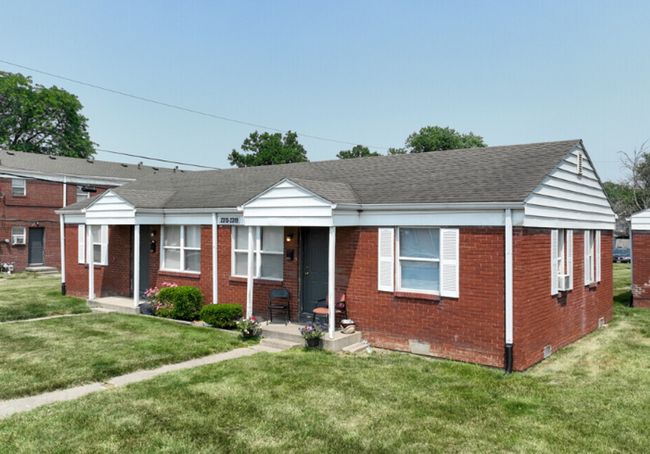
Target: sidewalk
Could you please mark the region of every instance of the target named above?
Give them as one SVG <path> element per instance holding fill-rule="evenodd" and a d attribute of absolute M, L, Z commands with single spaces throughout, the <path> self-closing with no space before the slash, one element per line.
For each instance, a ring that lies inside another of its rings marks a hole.
<path fill-rule="evenodd" d="M 0 402 L 0 419 L 17 413 L 28 411 L 49 403 L 76 399 L 90 393 L 145 380 L 167 372 L 200 366 L 251 355 L 261 352 L 275 353 L 281 350 L 260 345 L 256 345 L 252 347 L 241 348 L 175 364 L 166 365 L 156 369 L 140 371 L 116 377 L 104 383 L 94 383 L 38 395 Z"/>

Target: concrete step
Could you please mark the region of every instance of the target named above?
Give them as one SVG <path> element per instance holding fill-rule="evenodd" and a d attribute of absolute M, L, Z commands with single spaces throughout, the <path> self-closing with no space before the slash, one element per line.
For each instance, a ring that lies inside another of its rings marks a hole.
<path fill-rule="evenodd" d="M 58 269 L 54 267 L 42 266 L 31 266 L 24 269 L 29 272 L 33 272 L 41 274 L 58 274 L 59 270 Z"/>
<path fill-rule="evenodd" d="M 94 301 L 87 300 L 86 305 L 91 308 L 101 308 L 109 310 L 113 312 L 116 312 L 128 314 L 140 314 L 140 308 L 135 308 L 131 306 L 127 306 L 116 304 L 112 304 L 108 302 L 103 302 L 99 303 Z"/>
<path fill-rule="evenodd" d="M 362 342 L 358 342 L 353 344 L 342 348 L 342 352 L 343 351 L 351 353 L 355 353 L 360 352 L 365 350 L 369 345 Z"/>
<path fill-rule="evenodd" d="M 305 345 L 304 340 L 300 343 L 274 338 L 263 338 L 260 343 L 260 345 L 280 350 L 287 350 L 293 348 L 299 348 Z"/>
<path fill-rule="evenodd" d="M 92 307 L 91 310 L 92 313 L 97 314 L 103 314 L 116 313 L 117 311 L 109 309 L 107 309 L 99 307 Z"/>

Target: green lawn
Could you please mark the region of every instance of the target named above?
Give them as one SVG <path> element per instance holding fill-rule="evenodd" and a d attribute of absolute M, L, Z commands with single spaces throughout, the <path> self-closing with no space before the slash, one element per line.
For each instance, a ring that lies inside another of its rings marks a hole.
<path fill-rule="evenodd" d="M 506 376 L 500 371 L 473 365 L 393 353 L 356 356 L 337 355 L 326 352 L 291 351 L 278 354 L 262 354 L 159 376 L 149 381 L 86 396 L 76 401 L 58 403 L 0 421 L 0 452 L 32 453 L 97 452 L 151 453 L 156 452 L 210 453 L 215 452 L 333 452 L 576 453 L 650 453 L 650 310 L 625 308 L 616 302 L 614 321 L 527 371 Z M 616 266 L 616 295 L 624 293 L 629 281 L 622 266 Z"/>
<path fill-rule="evenodd" d="M 161 365 L 174 363 L 229 350 L 256 342 L 251 340 L 244 344 L 238 334 L 206 328 L 191 327 L 166 320 L 132 315 L 115 314 L 99 315 L 88 314 L 79 316 L 0 325 L 0 400 L 32 395 L 91 382 L 100 382 L 110 378 L 142 369 L 152 369 Z"/>
<path fill-rule="evenodd" d="M 84 299 L 60 295 L 61 278 L 56 276 L 44 276 L 33 273 L 20 273 L 11 275 L 0 274 L 0 322 L 44 317 L 52 315 L 87 313 L 91 310 L 86 305 Z"/>

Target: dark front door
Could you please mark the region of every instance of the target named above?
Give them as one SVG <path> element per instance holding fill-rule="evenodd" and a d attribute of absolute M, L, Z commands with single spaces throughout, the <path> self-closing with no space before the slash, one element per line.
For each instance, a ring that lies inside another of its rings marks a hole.
<path fill-rule="evenodd" d="M 149 289 L 149 268 L 150 246 L 150 233 L 149 226 L 140 226 L 140 255 L 139 278 L 140 296 L 144 299 L 144 292 Z"/>
<path fill-rule="evenodd" d="M 37 227 L 39 228 L 29 228 L 28 251 L 28 265 L 44 265 L 44 228 Z"/>
<path fill-rule="evenodd" d="M 317 301 L 326 298 L 328 285 L 328 254 L 329 232 L 328 228 L 305 228 L 302 235 L 303 257 L 301 271 L 301 284 L 300 316 L 302 320 L 312 321 L 312 312 L 316 305 Z"/>

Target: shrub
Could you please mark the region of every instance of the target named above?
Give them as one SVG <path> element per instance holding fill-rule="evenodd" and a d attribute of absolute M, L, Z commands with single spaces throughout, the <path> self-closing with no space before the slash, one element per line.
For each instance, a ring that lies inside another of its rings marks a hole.
<path fill-rule="evenodd" d="M 175 319 L 192 321 L 198 319 L 199 314 L 203 306 L 204 298 L 202 294 L 198 288 L 190 286 L 182 286 L 178 287 L 169 287 L 161 289 L 158 294 L 158 298 L 161 305 L 160 309 L 156 309 L 156 315 L 164 317 L 170 317 Z"/>
<path fill-rule="evenodd" d="M 201 320 L 215 327 L 220 328 L 231 329 L 236 327 L 236 322 L 238 318 L 242 317 L 243 311 L 241 304 L 214 304 L 205 306 L 202 308 L 200 316 Z"/>

